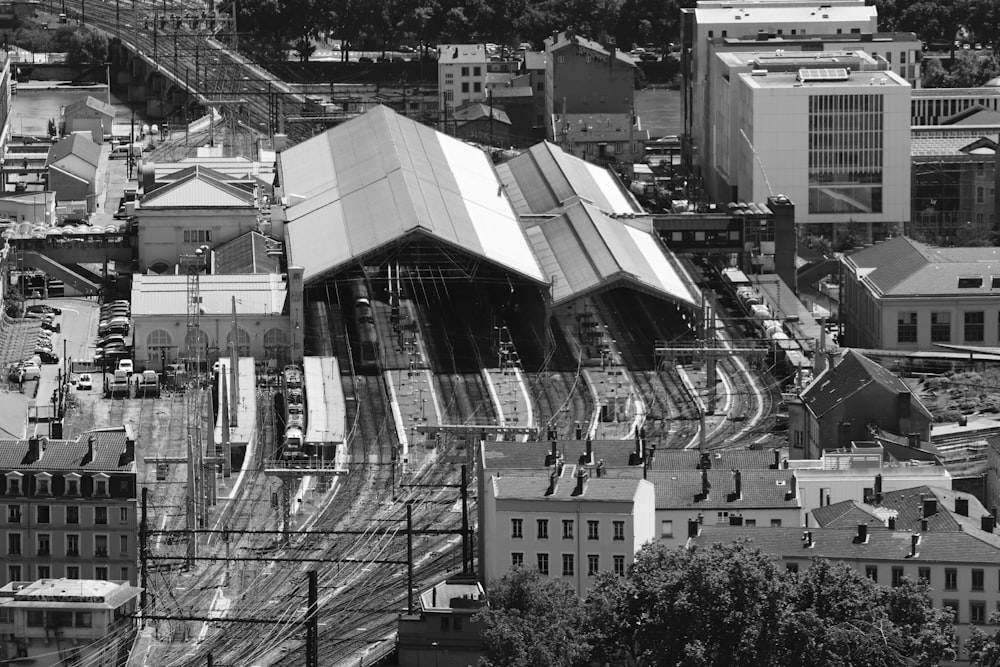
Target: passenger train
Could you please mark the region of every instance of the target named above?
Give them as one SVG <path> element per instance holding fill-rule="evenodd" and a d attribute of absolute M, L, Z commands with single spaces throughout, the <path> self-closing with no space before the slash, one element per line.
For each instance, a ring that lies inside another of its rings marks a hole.
<path fill-rule="evenodd" d="M 357 278 L 351 282 L 350 288 L 351 296 L 354 306 L 355 325 L 357 337 L 356 352 L 354 362 L 358 369 L 376 370 L 380 367 L 381 354 L 380 343 L 374 317 L 374 313 L 365 278 Z"/>
<path fill-rule="evenodd" d="M 305 438 L 306 418 L 303 373 L 301 368 L 296 365 L 289 365 L 283 370 L 282 379 L 282 387 L 285 399 L 285 434 L 282 455 L 283 459 L 297 459 L 306 457 L 304 442 Z"/>

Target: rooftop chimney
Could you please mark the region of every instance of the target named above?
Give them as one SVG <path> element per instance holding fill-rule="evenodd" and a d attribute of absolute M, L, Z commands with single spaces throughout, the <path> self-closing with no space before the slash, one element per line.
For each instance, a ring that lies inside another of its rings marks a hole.
<path fill-rule="evenodd" d="M 688 520 L 688 538 L 693 538 L 698 536 L 700 532 L 700 525 L 699 521 L 695 519 L 696 520 Z"/>
<path fill-rule="evenodd" d="M 921 444 L 920 437 L 920 433 L 912 432 L 907 434 L 908 441 L 908 445 L 913 448 L 919 449 Z"/>
<path fill-rule="evenodd" d="M 993 516 L 989 515 L 985 515 L 981 517 L 981 528 L 984 532 L 988 532 L 992 533 L 995 528 L 995 520 Z"/>
<path fill-rule="evenodd" d="M 711 484 L 708 479 L 708 472 L 706 468 L 702 468 L 701 473 L 701 485 L 702 489 L 699 495 L 698 500 L 702 501 L 708 498 L 709 493 L 711 486 Z"/>
<path fill-rule="evenodd" d="M 698 467 L 704 470 L 711 469 L 712 465 L 711 455 L 707 452 L 702 451 L 700 457 Z"/>
<path fill-rule="evenodd" d="M 920 534 L 912 534 L 911 537 L 911 548 L 909 556 L 911 558 L 917 557 L 918 553 L 917 548 L 919 544 L 920 540 Z"/>
<path fill-rule="evenodd" d="M 575 439 L 578 440 L 584 439 L 583 438 L 582 426 L 578 420 L 575 424 Z"/>
<path fill-rule="evenodd" d="M 883 491 L 883 478 L 881 474 L 877 474 L 875 477 L 874 486 L 874 490 L 876 497 L 881 496 Z"/>
<path fill-rule="evenodd" d="M 857 525 L 857 533 L 854 542 L 857 544 L 863 544 L 867 543 L 868 539 L 868 528 L 867 524 L 861 523 Z"/>
<path fill-rule="evenodd" d="M 81 463 L 81 466 L 86 465 L 93 461 L 96 453 L 96 437 L 92 434 L 88 437 L 87 444 L 87 451 Z"/>
<path fill-rule="evenodd" d="M 967 498 L 956 497 L 955 502 L 955 511 L 958 515 L 969 517 L 969 502 Z"/>
<path fill-rule="evenodd" d="M 891 530 L 895 530 L 896 528 L 896 518 L 894 517 L 890 517 L 888 518 L 887 527 Z"/>
<path fill-rule="evenodd" d="M 928 529 L 928 522 L 926 519 L 922 519 L 920 523 L 921 525 L 921 531 L 925 533 Z"/>
<path fill-rule="evenodd" d="M 773 449 L 774 459 L 774 463 L 772 467 L 773 469 L 777 470 L 781 468 L 781 461 L 780 459 L 781 453 L 779 449 Z"/>
<path fill-rule="evenodd" d="M 545 493 L 546 496 L 552 496 L 556 491 L 559 477 L 554 470 L 550 475 L 549 485 Z"/>
<path fill-rule="evenodd" d="M 795 500 L 797 493 L 797 480 L 795 475 L 793 474 L 790 479 L 788 483 L 788 491 L 786 492 L 785 499 L 788 500 Z"/>
<path fill-rule="evenodd" d="M 44 439 L 36 435 L 32 435 L 28 440 L 28 449 L 22 461 L 22 465 L 35 463 L 43 457 L 46 445 Z"/>
<path fill-rule="evenodd" d="M 585 454 L 581 463 L 584 465 L 593 465 L 592 440 L 588 437 L 586 440 L 585 445 L 586 447 Z"/>
<path fill-rule="evenodd" d="M 129 465 L 135 460 L 135 442 L 134 438 L 126 437 L 125 447 L 124 451 L 120 454 L 118 466 L 123 467 Z"/>
<path fill-rule="evenodd" d="M 922 509 L 923 513 L 923 517 L 928 517 L 936 514 L 937 510 L 937 499 L 934 497 L 923 499 Z"/>
<path fill-rule="evenodd" d="M 741 471 L 734 469 L 733 468 L 732 473 L 734 478 L 735 492 L 738 499 L 742 499 Z"/>
<path fill-rule="evenodd" d="M 557 441 L 553 439 L 551 442 L 551 452 L 546 456 L 545 461 L 545 467 L 555 466 L 558 459 L 558 450 Z"/>
<path fill-rule="evenodd" d="M 813 537 L 813 531 L 804 531 L 802 537 L 802 541 L 804 545 L 804 548 L 811 548 L 814 546 Z"/>
<path fill-rule="evenodd" d="M 572 495 L 577 496 L 583 495 L 585 491 L 588 475 L 586 471 L 582 469 L 578 469 L 576 473 L 576 485 Z"/>

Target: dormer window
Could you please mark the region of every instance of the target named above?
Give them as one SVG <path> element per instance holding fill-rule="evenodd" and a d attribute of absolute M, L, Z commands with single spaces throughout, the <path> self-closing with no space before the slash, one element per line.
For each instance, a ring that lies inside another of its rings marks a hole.
<path fill-rule="evenodd" d="M 52 491 L 52 474 L 45 472 L 35 475 L 35 494 L 45 496 L 51 495 Z"/>
<path fill-rule="evenodd" d="M 13 471 L 6 474 L 7 484 L 7 495 L 20 495 L 22 492 L 22 480 L 23 476 L 21 472 Z"/>
<path fill-rule="evenodd" d="M 94 476 L 94 490 L 93 495 L 96 497 L 107 497 L 109 494 L 109 476 L 103 473 L 101 473 Z"/>
<path fill-rule="evenodd" d="M 80 496 L 80 475 L 77 473 L 71 473 L 65 476 L 65 495 L 72 496 Z"/>

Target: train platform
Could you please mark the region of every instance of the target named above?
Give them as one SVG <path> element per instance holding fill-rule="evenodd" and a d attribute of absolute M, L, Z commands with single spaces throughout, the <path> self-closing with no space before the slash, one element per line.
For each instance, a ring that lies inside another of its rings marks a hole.
<path fill-rule="evenodd" d="M 525 383 L 523 374 L 519 368 L 510 368 L 506 369 L 484 369 L 482 372 L 495 407 L 498 418 L 498 425 L 502 427 L 528 427 L 533 428 L 537 426 L 529 394 Z M 522 434 L 517 438 L 522 441 L 528 441 L 529 435 Z M 505 439 L 502 435 L 498 435 L 497 440 Z"/>
<path fill-rule="evenodd" d="M 645 405 L 632 383 L 629 374 L 620 366 L 609 366 L 603 369 L 585 368 L 583 372 L 591 392 L 594 404 L 594 411 L 588 436 L 594 440 L 630 439 L 645 419 Z"/>
<path fill-rule="evenodd" d="M 751 282 L 757 289 L 764 302 L 784 325 L 794 339 L 799 341 L 804 351 L 809 352 L 815 349 L 821 337 L 822 327 L 813 316 L 811 312 L 798 298 L 788 285 L 777 274 L 750 275 Z"/>
<path fill-rule="evenodd" d="M 434 436 L 422 434 L 417 431 L 418 426 L 437 425 L 442 423 L 442 408 L 435 388 L 431 371 L 424 369 L 415 370 L 395 370 L 385 371 L 385 380 L 390 396 L 390 400 L 393 417 L 402 450 L 402 459 L 404 466 L 415 464 L 412 453 L 420 444 L 425 451 L 436 444 Z"/>

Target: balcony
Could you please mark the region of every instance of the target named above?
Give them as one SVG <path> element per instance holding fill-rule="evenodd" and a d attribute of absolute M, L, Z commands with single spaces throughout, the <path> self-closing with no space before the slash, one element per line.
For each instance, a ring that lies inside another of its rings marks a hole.
<path fill-rule="evenodd" d="M 69 549 L 66 551 L 66 555 L 72 557 L 78 557 L 79 555 L 79 550 L 75 549 Z"/>
<path fill-rule="evenodd" d="M 108 556 L 108 550 L 106 549 L 99 548 L 95 549 L 95 557 L 103 558 L 107 558 Z"/>
<path fill-rule="evenodd" d="M 50 550 L 46 548 L 46 549 L 39 548 L 36 555 L 39 556 L 50 556 L 51 554 Z"/>

